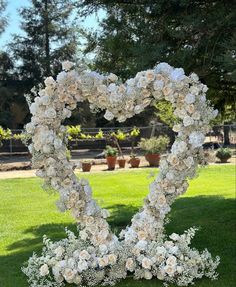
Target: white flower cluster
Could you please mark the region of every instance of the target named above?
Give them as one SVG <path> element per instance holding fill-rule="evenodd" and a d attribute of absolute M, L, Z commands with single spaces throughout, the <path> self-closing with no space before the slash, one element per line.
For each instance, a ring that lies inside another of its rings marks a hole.
<path fill-rule="evenodd" d="M 188 247 L 196 229 L 191 229 L 182 235 L 172 234 L 169 241 L 165 238 L 164 226 L 166 215 L 170 210 L 170 206 L 178 196 L 186 192 L 188 186 L 187 179 L 193 177 L 200 157 L 205 134 L 209 129 L 209 122 L 216 116 L 216 112 L 208 105 L 205 95 L 207 87 L 199 82 L 197 75 L 193 74 L 187 77 L 182 69 L 176 69 L 165 63 L 158 64 L 154 69 L 140 72 L 133 78 L 128 80 L 123 84 L 118 81 L 118 76 L 111 74 L 106 76 L 83 69 L 76 69 L 72 63 L 68 61 L 62 64 L 64 71 L 58 74 L 56 81 L 51 76 L 45 80 L 45 88 L 41 90 L 30 108 L 32 115 L 32 120 L 26 127 L 27 132 L 32 135 L 32 144 L 28 147 L 33 156 L 33 163 L 38 168 L 37 175 L 43 178 L 46 184 L 59 192 L 61 198 L 57 204 L 61 211 L 71 210 L 73 216 L 79 224 L 80 232 L 78 237 L 68 231 L 68 238 L 55 243 L 45 240 L 45 248 L 41 257 L 34 255 L 30 258 L 28 266 L 23 269 L 29 280 L 31 286 L 63 286 L 64 282 L 80 285 L 112 284 L 122 278 L 126 278 L 127 271 L 134 272 L 134 277 L 150 279 L 156 277 L 167 282 L 172 282 L 180 286 L 186 286 L 204 275 L 215 280 L 216 276 L 215 270 L 219 262 L 219 258 L 213 259 L 207 250 L 202 253 Z M 166 158 L 161 160 L 160 172 L 150 187 L 150 192 L 145 201 L 143 208 L 133 217 L 131 226 L 122 231 L 119 238 L 112 233 L 106 220 L 108 212 L 100 208 L 92 197 L 92 191 L 88 182 L 83 179 L 78 179 L 74 174 L 72 164 L 66 159 L 65 128 L 62 123 L 76 106 L 78 102 L 88 100 L 92 109 L 105 109 L 105 117 L 110 120 L 116 117 L 119 121 L 123 121 L 143 111 L 146 107 L 160 99 L 164 99 L 172 103 L 175 115 L 180 121 L 172 129 L 178 134 L 169 154 Z"/>

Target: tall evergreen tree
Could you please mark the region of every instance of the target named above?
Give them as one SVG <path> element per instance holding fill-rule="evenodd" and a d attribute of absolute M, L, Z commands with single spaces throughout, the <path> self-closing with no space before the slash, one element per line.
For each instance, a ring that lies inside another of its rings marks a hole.
<path fill-rule="evenodd" d="M 28 79 L 33 85 L 42 81 L 44 77 L 54 74 L 58 68 L 61 60 L 71 60 L 76 58 L 78 29 L 72 22 L 74 7 L 74 0 L 31 0 L 30 6 L 22 8 L 20 11 L 20 15 L 22 19 L 21 23 L 21 27 L 24 33 L 23 35 L 15 35 L 11 44 L 10 47 L 16 60 L 19 62 L 19 73 L 23 79 Z"/>
<path fill-rule="evenodd" d="M 102 32 L 90 34 L 87 52 L 96 51 L 95 66 L 101 71 L 112 71 L 124 78 L 134 75 L 137 71 L 151 67 L 161 61 L 165 61 L 176 67 L 183 67 L 187 73 L 194 71 L 199 75 L 201 80 L 207 84 L 210 89 L 208 95 L 225 119 L 232 119 L 235 108 L 236 76 L 236 35 L 235 31 L 236 21 L 235 15 L 236 5 L 235 1 L 225 0 L 187 0 L 152 0 L 119 0 L 115 1 L 107 0 L 81 0 L 80 5 L 82 15 L 88 15 L 101 9 L 106 11 L 107 17 L 101 22 Z"/>
<path fill-rule="evenodd" d="M 7 2 L 4 0 L 0 0 L 0 35 L 3 31 L 4 33 L 5 28 L 7 24 L 7 18 L 4 14 L 5 10 L 6 10 Z"/>

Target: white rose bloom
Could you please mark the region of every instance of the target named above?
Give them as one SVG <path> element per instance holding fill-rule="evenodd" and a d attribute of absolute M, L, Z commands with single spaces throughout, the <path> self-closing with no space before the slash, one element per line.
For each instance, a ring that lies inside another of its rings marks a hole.
<path fill-rule="evenodd" d="M 174 241 L 176 241 L 180 239 L 180 236 L 178 234 L 174 233 L 173 233 L 168 237 Z"/>
<path fill-rule="evenodd" d="M 74 279 L 73 283 L 80 285 L 82 281 L 82 277 L 78 275 L 76 275 Z"/>
<path fill-rule="evenodd" d="M 167 258 L 166 263 L 168 265 L 172 266 L 176 266 L 177 260 L 178 259 L 174 256 L 171 256 Z"/>
<path fill-rule="evenodd" d="M 184 159 L 184 164 L 189 168 L 193 166 L 194 164 L 194 160 L 192 156 L 187 157 L 189 158 Z"/>
<path fill-rule="evenodd" d="M 179 132 L 181 130 L 182 126 L 179 124 L 175 124 L 172 129 L 174 132 Z"/>
<path fill-rule="evenodd" d="M 88 269 L 88 263 L 84 260 L 79 260 L 78 264 L 77 265 L 77 269 L 80 274 L 81 272 Z"/>
<path fill-rule="evenodd" d="M 145 270 L 144 274 L 144 278 L 147 280 L 151 280 L 152 278 L 152 273 L 150 271 L 146 270 Z"/>
<path fill-rule="evenodd" d="M 183 120 L 183 123 L 185 127 L 195 124 L 194 123 L 193 117 L 192 119 L 190 116 L 185 116 Z"/>
<path fill-rule="evenodd" d="M 55 149 L 60 149 L 62 146 L 62 140 L 58 138 L 57 137 L 54 141 L 54 145 Z"/>
<path fill-rule="evenodd" d="M 66 71 L 69 71 L 74 65 L 74 63 L 69 61 L 63 61 L 62 64 L 62 69 Z"/>
<path fill-rule="evenodd" d="M 89 260 L 91 256 L 90 255 L 86 250 L 82 250 L 79 254 L 80 259 L 85 260 Z"/>
<path fill-rule="evenodd" d="M 104 267 L 108 265 L 109 264 L 109 260 L 108 256 L 105 256 L 101 258 L 98 258 L 98 263 L 100 267 Z"/>
<path fill-rule="evenodd" d="M 137 87 L 140 88 L 146 88 L 148 84 L 146 77 L 142 76 L 138 79 Z"/>
<path fill-rule="evenodd" d="M 178 250 L 179 250 L 178 246 L 173 246 L 175 247 L 171 247 L 169 250 L 169 253 L 172 254 L 177 254 Z"/>
<path fill-rule="evenodd" d="M 143 107 L 140 105 L 136 105 L 134 109 L 134 113 L 137 114 L 138 114 L 143 111 Z"/>
<path fill-rule="evenodd" d="M 111 121 L 114 117 L 113 113 L 109 112 L 111 111 L 106 110 L 106 113 L 104 114 L 104 118 L 108 120 L 109 121 Z"/>
<path fill-rule="evenodd" d="M 138 249 L 141 250 L 145 250 L 147 246 L 148 242 L 147 244 L 147 241 L 143 240 L 141 240 L 134 246 Z"/>
<path fill-rule="evenodd" d="M 34 132 L 35 128 L 35 126 L 31 123 L 27 123 L 25 127 L 25 128 L 27 132 L 28 133 L 32 134 Z"/>
<path fill-rule="evenodd" d="M 132 79 L 127 80 L 126 83 L 128 86 L 133 87 L 135 86 L 135 79 L 132 78 Z"/>
<path fill-rule="evenodd" d="M 164 246 L 158 246 L 156 249 L 157 256 L 158 255 L 165 255 L 167 251 L 166 250 Z"/>
<path fill-rule="evenodd" d="M 54 253 L 56 256 L 57 257 L 62 257 L 63 253 L 64 255 L 65 250 L 62 246 L 58 246 L 54 251 Z"/>
<path fill-rule="evenodd" d="M 43 277 L 49 274 L 49 269 L 47 264 L 44 264 L 40 267 L 39 272 L 40 270 L 40 275 Z"/>
<path fill-rule="evenodd" d="M 159 64 L 155 67 L 155 72 L 157 73 L 162 72 L 166 74 L 170 74 L 173 70 L 173 68 L 168 64 L 164 62 Z"/>
<path fill-rule="evenodd" d="M 32 103 L 29 108 L 32 115 L 35 115 L 38 109 L 38 105 L 35 104 L 37 103 Z"/>
<path fill-rule="evenodd" d="M 50 97 L 47 95 L 46 95 L 41 98 L 42 104 L 47 106 L 48 105 L 50 104 Z"/>
<path fill-rule="evenodd" d="M 117 256 L 114 254 L 109 254 L 108 256 L 109 264 L 114 265 L 117 261 Z"/>
<path fill-rule="evenodd" d="M 145 72 L 145 76 L 148 83 L 152 82 L 155 78 L 155 75 L 153 70 L 148 70 Z"/>
<path fill-rule="evenodd" d="M 135 267 L 135 263 L 133 259 L 132 258 L 128 258 L 126 262 L 126 269 L 132 272 L 133 271 Z"/>
<path fill-rule="evenodd" d="M 173 277 L 175 273 L 176 269 L 176 267 L 171 265 L 167 265 L 164 267 L 164 271 L 171 277 Z"/>
<path fill-rule="evenodd" d="M 57 114 L 55 109 L 53 108 L 48 108 L 45 112 L 45 117 L 52 119 L 56 118 L 56 116 Z"/>
<path fill-rule="evenodd" d="M 146 269 L 151 269 L 152 264 L 153 264 L 152 260 L 150 260 L 150 259 L 145 257 L 144 259 L 143 257 L 142 263 L 142 267 Z"/>
<path fill-rule="evenodd" d="M 201 116 L 201 114 L 197 111 L 192 114 L 192 118 L 195 120 L 200 120 Z"/>
<path fill-rule="evenodd" d="M 164 86 L 164 82 L 161 80 L 156 80 L 155 82 L 154 80 L 153 87 L 155 91 L 162 90 Z"/>
<path fill-rule="evenodd" d="M 189 142 L 193 147 L 194 148 L 202 146 L 203 142 L 204 144 L 205 137 L 203 133 L 199 132 L 192 132 L 189 136 Z"/>
<path fill-rule="evenodd" d="M 181 81 L 185 78 L 184 71 L 182 68 L 177 68 L 173 70 L 170 75 L 170 79 L 177 82 L 180 81 Z"/>
<path fill-rule="evenodd" d="M 49 76 L 51 77 L 47 77 L 44 82 L 46 86 L 54 86 L 56 83 L 54 79 L 52 78 L 54 77 Z"/>
<path fill-rule="evenodd" d="M 100 246 L 99 244 L 99 250 L 101 254 L 106 254 L 108 250 L 107 246 L 105 244 L 101 244 Z"/>
<path fill-rule="evenodd" d="M 195 96 L 193 94 L 189 93 L 188 93 L 185 98 L 185 102 L 188 104 L 191 104 L 195 102 Z"/>
<path fill-rule="evenodd" d="M 183 267 L 181 266 L 177 266 L 177 268 L 176 269 L 179 274 L 181 274 L 183 271 Z"/>
<path fill-rule="evenodd" d="M 116 82 L 118 79 L 118 77 L 114 74 L 112 73 L 111 72 L 107 78 L 108 80 L 112 82 Z"/>
<path fill-rule="evenodd" d="M 57 79 L 56 79 L 58 83 L 63 84 L 64 84 L 65 80 L 66 82 L 67 77 L 67 73 L 64 71 L 60 72 L 57 76 Z"/>
<path fill-rule="evenodd" d="M 196 82 L 199 80 L 199 76 L 198 78 L 197 74 L 193 73 L 191 73 L 190 76 L 191 79 Z"/>
<path fill-rule="evenodd" d="M 76 271 L 69 268 L 65 268 L 64 272 L 63 270 L 63 275 L 65 279 L 68 283 L 73 283 L 74 277 L 75 279 Z"/>

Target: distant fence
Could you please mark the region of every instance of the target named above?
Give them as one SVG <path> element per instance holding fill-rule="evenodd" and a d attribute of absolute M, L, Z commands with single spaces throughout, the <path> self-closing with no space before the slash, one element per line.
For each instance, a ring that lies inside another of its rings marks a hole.
<path fill-rule="evenodd" d="M 213 142 L 218 144 L 223 145 L 225 141 L 225 131 L 227 131 L 227 136 L 229 139 L 230 144 L 236 144 L 236 125 L 220 125 L 216 126 L 213 126 L 211 131 L 206 138 L 206 142 Z M 171 141 L 173 142 L 175 135 L 172 130 L 168 127 L 162 124 L 155 124 L 148 126 L 142 127 L 138 127 L 140 131 L 140 134 L 134 141 L 135 146 L 140 139 L 141 138 L 148 138 L 152 136 L 166 135 L 170 137 Z M 79 139 L 77 140 L 73 140 L 69 142 L 69 147 L 71 150 L 84 149 L 103 149 L 107 143 L 105 139 Z M 20 140 L 16 139 L 12 139 L 3 141 L 3 145 L 0 149 L 0 153 L 11 153 L 9 154 L 26 152 L 28 151 L 25 145 Z M 101 130 L 105 133 L 121 130 L 123 132 L 130 132 L 134 127 L 106 127 L 104 128 L 82 128 L 82 132 L 86 134 L 93 135 L 97 134 Z M 131 147 L 131 140 L 125 140 L 121 142 L 121 147 Z M 19 134 L 24 130 L 12 130 L 12 134 Z"/>

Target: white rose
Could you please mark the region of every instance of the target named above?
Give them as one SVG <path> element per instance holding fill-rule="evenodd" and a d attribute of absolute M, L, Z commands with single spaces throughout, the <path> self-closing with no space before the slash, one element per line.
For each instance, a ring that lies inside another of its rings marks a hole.
<path fill-rule="evenodd" d="M 76 275 L 74 279 L 73 283 L 80 285 L 82 281 L 82 280 L 81 276 L 77 275 Z"/>
<path fill-rule="evenodd" d="M 104 113 L 104 118 L 108 120 L 109 121 L 110 121 L 115 118 L 114 117 L 113 113 L 107 110 L 106 111 L 105 115 Z"/>
<path fill-rule="evenodd" d="M 133 259 L 132 258 L 128 258 L 126 262 L 126 269 L 132 272 L 134 270 L 135 264 Z"/>
<path fill-rule="evenodd" d="M 192 132 L 189 136 L 189 142 L 193 147 L 194 148 L 202 146 L 203 142 L 204 144 L 205 137 L 203 133 L 199 132 Z"/>
<path fill-rule="evenodd" d="M 112 73 L 111 72 L 107 78 L 108 80 L 112 82 L 116 82 L 118 79 L 118 77 L 114 74 Z"/>
<path fill-rule="evenodd" d="M 177 154 L 185 152 L 187 150 L 187 146 L 186 142 L 182 141 L 175 141 L 173 145 L 172 146 L 171 151 L 174 155 L 178 155 Z"/>
<path fill-rule="evenodd" d="M 63 253 L 64 255 L 65 250 L 62 246 L 58 246 L 54 251 L 54 253 L 56 256 L 57 257 L 62 257 Z"/>
<path fill-rule="evenodd" d="M 134 246 L 138 249 L 141 250 L 145 250 L 147 246 L 147 241 L 143 240 L 141 240 Z"/>
<path fill-rule="evenodd" d="M 65 279 L 68 283 L 73 283 L 74 277 L 75 279 L 76 271 L 73 270 L 69 268 L 65 268 L 64 272 L 63 270 L 63 275 Z"/>
<path fill-rule="evenodd" d="M 155 79 L 155 75 L 153 70 L 148 70 L 145 72 L 145 76 L 148 83 L 149 83 Z"/>
<path fill-rule="evenodd" d="M 155 82 L 154 80 L 153 87 L 155 91 L 162 90 L 164 86 L 164 82 L 161 80 L 156 80 Z"/>
<path fill-rule="evenodd" d="M 166 74 L 170 74 L 173 70 L 173 67 L 172 67 L 168 64 L 164 62 L 159 64 L 155 67 L 155 72 L 157 73 L 161 72 Z"/>
<path fill-rule="evenodd" d="M 99 250 L 101 254 L 106 254 L 108 250 L 107 246 L 105 244 L 101 244 L 100 246 L 99 244 Z"/>
<path fill-rule="evenodd" d="M 80 258 L 84 260 L 89 260 L 91 256 L 90 255 L 86 250 L 82 250 L 79 255 Z"/>
<path fill-rule="evenodd" d="M 142 267 L 146 269 L 151 269 L 152 264 L 152 260 L 150 260 L 150 259 L 145 257 L 144 259 L 143 257 L 142 263 Z"/>
<path fill-rule="evenodd" d="M 146 270 L 145 270 L 144 274 L 144 278 L 147 280 L 151 280 L 152 278 L 152 273 L 150 271 Z"/>
<path fill-rule="evenodd" d="M 98 258 L 98 263 L 100 267 L 104 267 L 108 265 L 109 263 L 109 261 L 108 256 L 103 256 L 105 257 Z"/>
<path fill-rule="evenodd" d="M 189 156 L 188 158 L 184 159 L 184 164 L 189 168 L 193 166 L 194 165 L 194 161 L 193 157 Z"/>
<path fill-rule="evenodd" d="M 185 116 L 183 120 L 183 123 L 185 127 L 195 124 L 194 123 L 193 117 L 192 119 L 190 116 Z"/>
<path fill-rule="evenodd" d="M 58 138 L 57 137 L 54 141 L 54 145 L 55 149 L 60 149 L 62 146 L 62 140 Z"/>
<path fill-rule="evenodd" d="M 180 238 L 178 234 L 174 233 L 173 233 L 168 237 L 171 239 L 174 241 L 180 240 L 178 239 Z"/>
<path fill-rule="evenodd" d="M 147 238 L 147 233 L 145 231 L 141 230 L 142 231 L 138 231 L 137 236 L 138 234 L 138 239 L 141 240 L 146 240 Z"/>
<path fill-rule="evenodd" d="M 137 87 L 140 88 L 146 88 L 148 84 L 146 77 L 142 76 L 138 79 Z"/>
<path fill-rule="evenodd" d="M 184 70 L 181 68 L 176 68 L 171 72 L 170 77 L 170 79 L 177 82 L 178 81 L 179 81 L 183 80 L 185 76 L 184 74 Z"/>
<path fill-rule="evenodd" d="M 176 268 L 175 267 L 170 265 L 166 265 L 164 268 L 164 270 L 170 277 L 174 276 L 174 274 L 176 270 Z"/>
<path fill-rule="evenodd" d="M 185 102 L 188 104 L 191 104 L 195 102 L 195 96 L 193 94 L 189 93 L 188 93 L 185 98 Z"/>
<path fill-rule="evenodd" d="M 54 77 L 49 76 L 51 77 L 47 77 L 44 82 L 46 86 L 54 86 L 56 82 L 55 81 L 53 78 Z"/>
<path fill-rule="evenodd" d="M 41 266 L 39 272 L 40 270 L 40 275 L 43 276 L 45 276 L 49 274 L 49 269 L 47 264 L 45 264 Z"/>
<path fill-rule="evenodd" d="M 79 261 L 77 265 L 78 272 L 82 273 L 81 272 L 88 269 L 88 265 L 86 261 L 84 260 L 79 260 Z"/>
<path fill-rule="evenodd" d="M 62 64 L 62 69 L 66 71 L 70 70 L 74 65 L 74 63 L 69 61 L 63 61 Z"/>
<path fill-rule="evenodd" d="M 56 118 L 56 114 L 57 116 L 55 109 L 53 108 L 48 108 L 45 112 L 45 117 L 52 119 Z"/>
<path fill-rule="evenodd" d="M 166 254 L 166 250 L 164 246 L 158 246 L 156 249 L 157 256 L 158 255 L 165 255 Z"/>
<path fill-rule="evenodd" d="M 127 80 L 126 83 L 128 86 L 133 87 L 135 86 L 135 79 L 132 78 L 132 79 Z"/>
<path fill-rule="evenodd" d="M 108 256 L 109 264 L 114 265 L 117 261 L 117 256 L 114 254 L 109 254 Z"/>
<path fill-rule="evenodd" d="M 171 256 L 167 258 L 166 263 L 168 265 L 172 266 L 176 266 L 177 260 L 178 259 L 174 256 Z"/>

